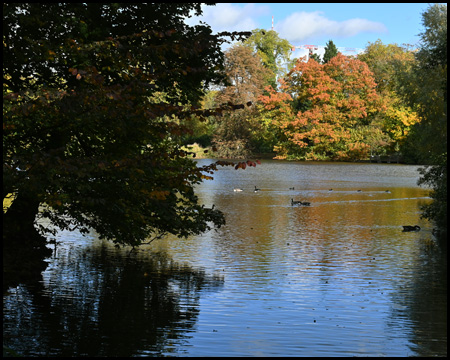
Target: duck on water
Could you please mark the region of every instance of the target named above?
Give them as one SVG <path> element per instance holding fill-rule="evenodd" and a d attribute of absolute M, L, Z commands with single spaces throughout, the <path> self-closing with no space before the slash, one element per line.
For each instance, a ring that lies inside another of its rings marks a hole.
<path fill-rule="evenodd" d="M 297 205 L 306 206 L 310 206 L 310 202 L 294 201 L 291 197 L 291 206 Z"/>
<path fill-rule="evenodd" d="M 403 232 L 420 231 L 421 227 L 417 225 L 413 226 L 408 225 L 404 225 L 403 228 Z"/>

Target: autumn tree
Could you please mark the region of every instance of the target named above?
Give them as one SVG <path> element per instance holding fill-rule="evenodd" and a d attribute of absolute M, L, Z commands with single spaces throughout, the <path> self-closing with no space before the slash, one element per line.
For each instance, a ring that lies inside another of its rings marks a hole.
<path fill-rule="evenodd" d="M 207 115 L 199 109 L 198 103 L 209 84 L 220 84 L 227 79 L 223 74 L 223 54 L 219 48 L 226 36 L 239 39 L 242 34 L 213 35 L 209 26 L 204 24 L 193 27 L 187 26 L 183 20 L 192 12 L 201 14 L 200 4 L 162 4 L 34 3 L 3 3 L 3 197 L 14 200 L 3 216 L 4 253 L 9 252 L 8 264 L 17 270 L 27 255 L 47 256 L 46 239 L 58 229 L 86 232 L 93 228 L 103 239 L 134 246 L 169 233 L 182 237 L 203 232 L 211 227 L 224 225 L 224 216 L 219 210 L 201 206 L 193 187 L 209 177 L 219 164 L 199 168 L 181 148 L 180 138 L 189 130 L 176 119 Z"/>
<path fill-rule="evenodd" d="M 249 104 L 236 111 L 227 111 L 221 116 L 216 118 L 217 127 L 214 142 L 220 157 L 232 158 L 236 158 L 248 156 L 252 150 L 250 144 L 252 133 L 256 130 L 253 115 L 257 99 L 263 92 L 269 72 L 263 65 L 260 57 L 256 54 L 248 47 L 241 44 L 236 44 L 225 52 L 225 69 L 230 85 L 223 88 L 217 95 L 215 99 L 218 105 L 225 105 L 230 103 Z"/>
<path fill-rule="evenodd" d="M 333 58 L 338 55 L 338 50 L 336 46 L 333 42 L 332 40 L 329 40 L 326 45 L 325 48 L 325 52 L 323 56 L 323 62 L 324 64 L 327 63 Z"/>
<path fill-rule="evenodd" d="M 296 65 L 283 80 L 282 89 L 292 96 L 294 108 L 296 112 L 295 117 L 282 122 L 281 127 L 292 145 L 287 153 L 283 148 L 287 158 L 294 158 L 310 160 L 353 160 L 367 158 L 371 151 L 371 147 L 368 135 L 377 132 L 379 141 L 386 141 L 381 133 L 381 129 L 377 129 L 372 122 L 373 114 L 377 112 L 379 104 L 372 73 L 364 62 L 339 54 L 322 66 L 312 59 L 307 62 L 299 60 Z"/>
<path fill-rule="evenodd" d="M 257 109 L 257 115 L 254 117 L 258 120 L 260 130 L 257 134 L 259 145 L 267 153 L 274 151 L 277 159 L 284 159 L 296 153 L 297 147 L 294 143 L 290 141 L 289 133 L 286 129 L 295 117 L 295 113 L 292 104 L 293 100 L 291 95 L 285 92 L 277 91 L 268 85 L 266 88 L 266 94 L 261 95 L 258 100 Z"/>

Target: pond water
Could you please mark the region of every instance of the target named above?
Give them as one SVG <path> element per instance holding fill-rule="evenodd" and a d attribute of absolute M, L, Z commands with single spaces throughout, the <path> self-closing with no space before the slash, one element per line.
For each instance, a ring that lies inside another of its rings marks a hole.
<path fill-rule="evenodd" d="M 434 241 L 431 224 L 421 219 L 419 206 L 430 201 L 427 190 L 417 186 L 417 167 L 393 164 L 316 163 L 267 161 L 256 167 L 237 171 L 232 168 L 223 168 L 196 190 L 205 206 L 214 205 L 226 214 L 227 226 L 187 240 L 167 238 L 132 252 L 128 249 L 118 249 L 97 239 L 94 232 L 83 238 L 79 233 L 62 232 L 58 234 L 58 246 L 40 283 L 23 285 L 11 289 L 3 296 L 3 344 L 22 354 L 35 356 L 447 356 L 447 276 L 446 255 Z M 402 225 L 417 225 L 422 229 L 418 232 L 402 232 Z M 291 206 L 291 199 L 310 202 L 311 206 Z M 204 165 L 212 160 L 203 159 L 198 161 Z M 253 192 L 255 185 L 262 190 Z"/>

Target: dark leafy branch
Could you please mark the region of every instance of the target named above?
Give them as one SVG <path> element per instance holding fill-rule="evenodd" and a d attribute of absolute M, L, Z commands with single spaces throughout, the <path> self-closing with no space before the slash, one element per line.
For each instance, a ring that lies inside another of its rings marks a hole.
<path fill-rule="evenodd" d="M 169 233 L 182 237 L 201 233 L 224 224 L 225 220 L 220 210 L 201 206 L 194 191 L 194 186 L 210 178 L 218 166 L 253 167 L 253 162 L 232 163 L 220 161 L 200 168 L 181 147 L 181 137 L 190 131 L 180 120 L 194 116 L 199 118 L 245 107 L 245 105 L 229 103 L 210 110 L 200 109 L 199 102 L 208 86 L 226 81 L 223 71 L 223 55 L 219 47 L 226 36 L 236 40 L 245 38 L 245 33 L 225 33 L 213 35 L 208 25 L 188 27 L 183 20 L 191 10 L 200 11 L 199 4 L 63 4 L 4 4 L 4 57 L 3 176 L 4 197 L 14 192 L 16 198 L 4 216 L 4 237 L 11 241 L 28 237 L 18 229 L 33 231 L 33 220 L 37 217 L 49 220 L 38 224 L 41 234 L 54 234 L 57 229 L 77 229 L 83 233 L 93 229 L 103 238 L 134 246 Z M 25 221 L 24 208 L 30 213 Z"/>

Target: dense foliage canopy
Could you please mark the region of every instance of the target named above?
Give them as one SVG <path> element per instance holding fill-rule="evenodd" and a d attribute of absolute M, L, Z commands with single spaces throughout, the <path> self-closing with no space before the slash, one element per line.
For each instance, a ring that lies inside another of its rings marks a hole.
<path fill-rule="evenodd" d="M 15 198 L 4 216 L 4 242 L 13 243 L 31 241 L 36 215 L 40 217 L 39 226 L 40 234 L 49 234 L 58 229 L 77 229 L 84 233 L 93 228 L 103 238 L 134 246 L 167 233 L 183 236 L 200 233 L 211 227 L 224 225 L 224 215 L 217 209 L 201 206 L 193 187 L 208 177 L 222 162 L 199 168 L 180 146 L 180 138 L 191 131 L 179 119 L 201 118 L 212 112 L 218 115 L 223 109 L 203 111 L 199 108 L 200 100 L 210 84 L 219 84 L 226 80 L 223 70 L 223 54 L 220 48 L 226 36 L 236 39 L 249 34 L 225 33 L 213 35 L 209 25 L 187 26 L 183 20 L 192 12 L 200 15 L 200 4 L 56 3 L 5 3 L 3 7 L 3 160 L 3 196 Z"/>
<path fill-rule="evenodd" d="M 409 103 L 417 106 L 417 111 L 424 120 L 413 128 L 412 141 L 422 151 L 420 159 L 432 165 L 423 169 L 419 183 L 429 185 L 432 189 L 431 195 L 433 202 L 423 208 L 423 216 L 434 221 L 446 240 L 447 222 L 447 81 L 447 4 L 435 4 L 430 6 L 422 15 L 425 30 L 421 35 L 421 46 L 416 56 L 417 64 L 406 77 L 409 87 L 404 88 L 403 95 Z"/>
<path fill-rule="evenodd" d="M 264 66 L 262 60 L 258 54 L 253 52 L 250 48 L 241 44 L 237 44 L 225 52 L 225 69 L 230 85 L 221 89 L 215 96 L 215 100 L 218 105 L 224 105 L 229 103 L 248 104 L 241 109 L 234 111 L 228 111 L 216 119 L 217 126 L 214 138 L 218 156 L 231 158 L 242 157 L 246 157 L 252 149 L 251 142 L 253 132 L 258 131 L 253 116 L 255 112 L 255 105 L 258 100 L 259 96 L 263 94 L 264 87 L 270 80 L 272 73 L 269 69 Z"/>
<path fill-rule="evenodd" d="M 408 137 L 414 125 L 420 122 L 420 118 L 414 106 L 413 107 L 403 100 L 399 94 L 399 90 L 402 86 L 404 75 L 409 73 L 416 62 L 413 51 L 407 46 L 399 46 L 396 44 L 383 44 L 380 39 L 375 42 L 367 45 L 364 53 L 358 55 L 358 59 L 366 63 L 374 75 L 374 79 L 376 83 L 376 90 L 379 95 L 384 106 L 381 110 L 379 116 L 383 131 L 390 137 L 390 146 L 386 149 L 388 153 L 402 152 L 404 161 L 412 160 L 408 155 L 407 145 Z"/>
<path fill-rule="evenodd" d="M 327 63 L 333 58 L 338 55 L 338 50 L 336 46 L 332 40 L 329 40 L 326 45 L 325 47 L 325 51 L 323 57 L 323 62 L 324 64 Z"/>
<path fill-rule="evenodd" d="M 268 84 L 274 88 L 277 88 L 277 78 L 281 78 L 287 71 L 286 65 L 291 68 L 293 62 L 290 60 L 290 56 L 292 45 L 285 39 L 280 38 L 278 32 L 271 30 L 256 29 L 252 31 L 252 35 L 244 42 L 244 44 L 254 50 L 261 59 L 263 66 L 271 72 L 270 77 L 268 80 Z"/>
<path fill-rule="evenodd" d="M 307 62 L 299 60 L 295 66 L 282 81 L 282 90 L 292 97 L 295 116 L 281 121 L 280 125 L 291 145 L 287 149 L 281 145 L 277 147 L 278 157 L 283 158 L 295 156 L 297 158 L 313 160 L 338 159 L 340 160 L 366 158 L 370 151 L 367 136 L 367 128 L 371 125 L 372 115 L 380 107 L 375 89 L 375 84 L 372 74 L 364 62 L 338 54 L 327 63 L 322 65 L 311 59 Z"/>

